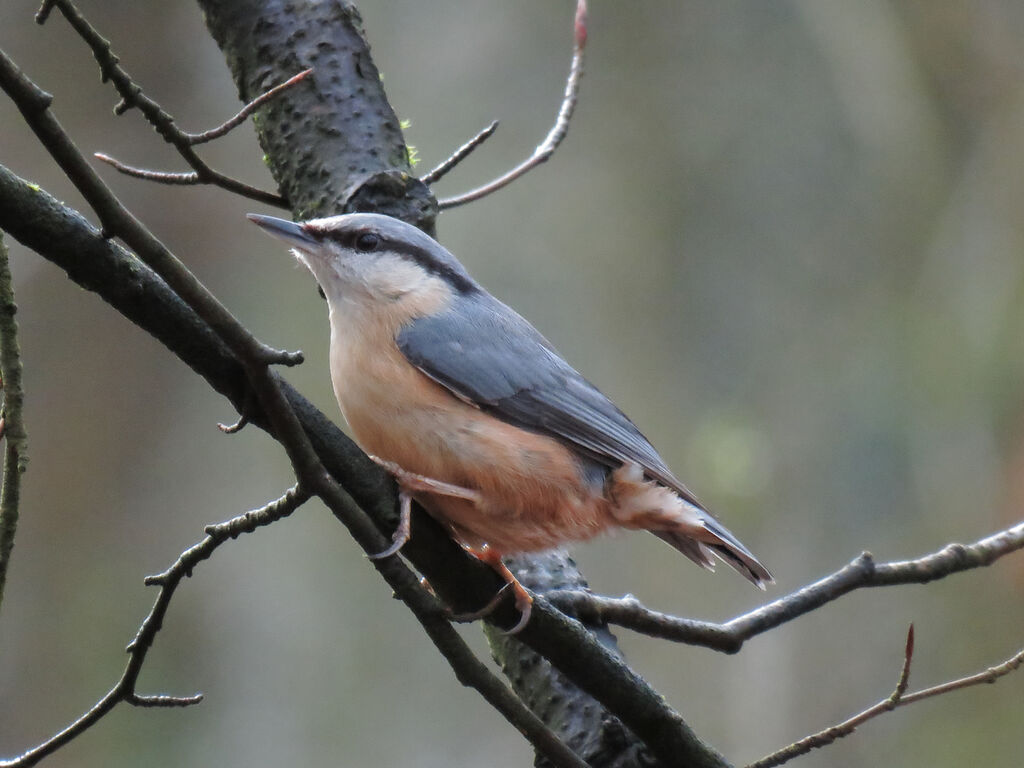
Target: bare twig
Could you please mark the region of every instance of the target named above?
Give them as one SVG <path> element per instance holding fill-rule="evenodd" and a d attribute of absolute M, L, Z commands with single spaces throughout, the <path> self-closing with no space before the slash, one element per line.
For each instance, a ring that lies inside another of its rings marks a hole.
<path fill-rule="evenodd" d="M 909 694 L 905 693 L 909 680 L 909 674 L 914 644 L 914 630 L 911 624 L 907 639 L 902 670 L 897 686 L 890 696 L 847 720 L 798 741 L 751 764 L 746 768 L 774 768 L 814 749 L 826 746 L 854 732 L 857 727 L 878 716 L 899 707 L 953 691 L 981 684 L 990 684 L 1020 667 L 1024 660 L 1024 649 L 1000 664 L 973 675 L 965 677 Z"/>
<path fill-rule="evenodd" d="M 218 429 L 223 433 L 229 435 L 237 434 L 249 424 L 253 410 L 257 405 L 254 394 L 251 388 L 246 388 L 243 401 L 239 411 L 239 417 L 233 424 L 217 423 Z"/>
<path fill-rule="evenodd" d="M 221 524 L 207 527 L 204 539 L 181 554 L 170 568 L 156 576 L 147 577 L 146 585 L 160 585 L 160 592 L 152 608 L 127 648 L 129 660 L 121 677 L 111 690 L 84 714 L 67 727 L 46 741 L 15 758 L 0 761 L 0 768 L 28 768 L 63 746 L 94 725 L 118 704 L 122 702 L 141 707 L 184 707 L 199 703 L 203 698 L 201 693 L 191 696 L 141 695 L 136 692 L 135 687 L 149 650 L 161 628 L 167 610 L 176 588 L 184 578 L 188 577 L 199 563 L 209 558 L 215 549 L 226 540 L 269 524 L 290 514 L 309 498 L 309 494 L 295 486 L 280 498 L 259 509 L 247 512 Z"/>
<path fill-rule="evenodd" d="M 0 419 L 0 438 L 6 440 L 3 464 L 3 485 L 0 494 L 0 605 L 3 598 L 6 576 L 15 539 L 19 515 L 21 475 L 25 472 L 27 461 L 27 437 L 22 418 L 23 393 L 21 376 L 22 370 L 15 317 L 16 309 L 12 278 L 9 267 L 7 250 L 0 231 L 0 385 L 3 389 L 3 407 Z"/>
<path fill-rule="evenodd" d="M 959 572 L 989 565 L 1001 557 L 1024 548 L 1024 522 L 968 545 L 951 543 L 941 550 L 917 559 L 876 564 L 870 553 L 865 552 L 842 569 L 810 585 L 760 608 L 723 623 L 716 623 L 680 618 L 648 609 L 632 596 L 619 599 L 599 596 L 579 591 L 551 593 L 550 601 L 572 615 L 613 623 L 647 635 L 730 653 L 738 652 L 746 640 L 801 616 L 860 588 L 925 583 Z"/>
<path fill-rule="evenodd" d="M 883 713 L 891 711 L 899 705 L 908 685 L 914 646 L 914 627 L 911 623 L 906 639 L 903 662 L 896 687 L 888 697 L 849 719 L 803 739 L 771 754 L 751 764 L 746 768 L 773 768 L 817 748 L 825 746 L 852 733 L 858 726 Z"/>
<path fill-rule="evenodd" d="M 197 171 L 186 172 L 170 172 L 150 170 L 128 165 L 104 153 L 96 152 L 93 157 L 111 166 L 124 175 L 170 185 L 194 185 L 203 184 Z"/>
<path fill-rule="evenodd" d="M 495 120 L 471 139 L 456 150 L 452 155 L 431 171 L 422 177 L 420 181 L 429 186 L 435 183 L 461 162 L 485 141 L 495 133 L 499 123 Z"/>
<path fill-rule="evenodd" d="M 241 431 L 249 422 L 248 416 L 244 413 L 232 424 L 218 423 L 217 425 L 218 429 L 225 434 L 235 434 Z"/>
<path fill-rule="evenodd" d="M 44 23 L 53 7 L 58 8 L 73 28 L 92 50 L 104 81 L 110 80 L 121 97 L 114 113 L 121 114 L 133 107 L 138 108 L 150 124 L 168 143 L 172 144 L 196 174 L 196 181 L 187 180 L 191 174 L 167 173 L 136 168 L 105 157 L 101 158 L 122 172 L 137 177 L 168 184 L 211 184 L 256 201 L 287 209 L 289 204 L 280 195 L 262 190 L 214 170 L 199 157 L 192 146 L 226 133 L 241 122 L 254 109 L 274 95 L 305 77 L 308 71 L 301 73 L 254 100 L 232 119 L 207 133 L 189 134 L 179 129 L 172 116 L 146 94 L 118 63 L 118 57 L 112 52 L 110 42 L 101 36 L 69 0 L 47 0 L 36 15 L 37 23 Z"/>
<path fill-rule="evenodd" d="M 545 139 L 526 160 L 500 177 L 480 187 L 460 195 L 438 201 L 438 209 L 444 210 L 478 200 L 498 190 L 511 183 L 548 159 L 566 136 L 571 118 L 577 102 L 583 62 L 583 56 L 587 38 L 587 9 L 586 0 L 577 0 L 575 19 L 573 56 L 562 102 L 555 122 Z"/>
<path fill-rule="evenodd" d="M 934 686 L 903 696 L 900 705 L 907 705 L 928 698 L 981 684 L 989 684 L 1017 669 L 1024 663 L 1024 649 L 1005 661 L 976 674 Z"/>
<path fill-rule="evenodd" d="M 257 108 L 283 91 L 304 79 L 313 72 L 312 67 L 302 71 L 278 85 L 271 88 L 245 105 L 237 114 L 224 123 L 217 127 L 201 133 L 185 133 L 192 145 L 205 143 L 225 135 L 246 120 Z"/>
<path fill-rule="evenodd" d="M 240 124 L 261 105 L 287 88 L 299 82 L 311 73 L 313 69 L 307 69 L 267 91 L 247 104 L 233 117 L 218 127 L 205 132 L 196 134 L 181 131 L 174 125 L 175 140 L 167 139 L 177 145 L 178 134 L 192 146 L 211 141 L 225 135 Z M 96 152 L 93 156 L 125 175 L 164 184 L 185 186 L 217 183 L 201 169 L 189 172 L 167 172 L 141 168 L 126 164 L 104 153 Z"/>

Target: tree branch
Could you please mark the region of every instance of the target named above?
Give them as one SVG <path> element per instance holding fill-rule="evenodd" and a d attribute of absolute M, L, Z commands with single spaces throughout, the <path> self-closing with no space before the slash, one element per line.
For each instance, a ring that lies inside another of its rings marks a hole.
<path fill-rule="evenodd" d="M 16 305 L 6 246 L 0 230 L 0 380 L 3 392 L 3 406 L 0 418 L 0 439 L 6 439 L 3 466 L 2 490 L 0 494 L 0 605 L 2 605 L 5 582 L 16 534 L 19 514 L 21 477 L 27 466 L 27 436 L 22 417 L 23 395 L 21 374 L 22 370 L 15 317 Z"/>
<path fill-rule="evenodd" d="M 421 177 L 420 181 L 429 186 L 435 183 L 453 169 L 494 134 L 499 124 L 496 119 L 471 139 L 456 150 L 453 154 L 427 174 Z"/>
<path fill-rule="evenodd" d="M 146 579 L 146 585 L 160 585 L 160 592 L 152 608 L 127 648 L 129 660 L 121 677 L 112 689 L 91 708 L 70 725 L 46 741 L 15 758 L 0 761 L 0 768 L 29 768 L 71 741 L 98 722 L 117 705 L 123 702 L 142 707 L 182 707 L 197 704 L 203 699 L 202 694 L 184 697 L 161 695 L 141 695 L 136 692 L 136 685 L 147 655 L 158 634 L 175 591 L 182 580 L 191 575 L 197 565 L 210 557 L 215 549 L 228 539 L 269 524 L 290 514 L 308 499 L 309 495 L 296 486 L 279 499 L 259 509 L 245 513 L 221 524 L 207 527 L 204 539 L 181 554 L 172 566 L 162 573 Z"/>
<path fill-rule="evenodd" d="M 738 653 L 746 640 L 801 616 L 860 588 L 926 583 L 959 572 L 989 565 L 1001 557 L 1024 548 L 1024 522 L 968 545 L 953 543 L 936 552 L 917 559 L 876 564 L 871 554 L 866 552 L 835 573 L 760 608 L 723 623 L 715 623 L 681 618 L 649 610 L 631 595 L 620 599 L 599 596 L 583 591 L 564 591 L 549 595 L 550 601 L 568 614 L 594 621 L 605 621 L 651 636 L 729 653 Z"/>
<path fill-rule="evenodd" d="M 921 700 L 984 683 L 990 684 L 1020 667 L 1024 660 L 1024 649 L 997 666 L 986 669 L 982 672 L 909 694 L 905 693 L 909 680 L 909 675 L 914 645 L 914 630 L 911 624 L 907 639 L 902 670 L 896 687 L 892 694 L 874 705 L 841 723 L 834 725 L 775 752 L 747 766 L 746 768 L 774 768 L 815 749 L 823 747 L 853 733 L 857 727 L 878 716 L 891 711 L 898 707 L 911 704 Z"/>
<path fill-rule="evenodd" d="M 249 103 L 233 117 L 219 126 L 206 132 L 196 134 L 180 131 L 176 126 L 172 126 L 177 140 L 193 145 L 207 142 L 223 136 L 239 125 L 260 106 L 289 87 L 299 82 L 312 72 L 312 69 L 307 69 L 266 92 Z M 128 165 L 104 153 L 96 152 L 93 156 L 116 169 L 121 173 L 132 177 L 169 185 L 183 185 L 218 184 L 207 175 L 197 170 L 189 172 L 166 172 L 140 168 Z M 265 202 L 264 193 L 260 192 L 257 199 Z M 279 207 L 287 207 L 281 199 Z"/>
<path fill-rule="evenodd" d="M 582 75 L 583 56 L 587 38 L 587 9 L 586 0 L 577 0 L 575 19 L 573 56 L 562 102 L 555 122 L 544 140 L 527 159 L 500 177 L 482 186 L 457 196 L 438 201 L 439 210 L 445 210 L 478 200 L 506 186 L 548 160 L 566 136 L 578 97 L 580 80 Z"/>
<path fill-rule="evenodd" d="M 227 342 L 243 347 L 266 363 L 293 365 L 302 363 L 302 355 L 270 348 L 254 338 L 234 317 L 157 238 L 134 217 L 113 194 L 86 161 L 48 108 L 53 98 L 29 80 L 4 53 L 0 50 L 0 86 L 19 109 L 31 129 L 75 187 L 80 191 L 102 222 L 105 234 L 119 237 L 149 266 Z M 65 0 L 53 0 L 64 11 Z"/>
<path fill-rule="evenodd" d="M 183 159 L 194 169 L 196 183 L 210 184 L 259 202 L 288 209 L 288 202 L 279 195 L 261 190 L 217 171 L 205 163 L 194 150 L 193 146 L 226 133 L 245 119 L 248 114 L 272 96 L 301 79 L 308 73 L 301 73 L 256 99 L 234 118 L 205 134 L 189 134 L 177 127 L 174 118 L 144 92 L 119 64 L 119 58 L 112 52 L 111 43 L 100 35 L 69 0 L 47 0 L 36 15 L 37 23 L 45 23 L 53 6 L 57 8 L 91 49 L 100 69 L 103 81 L 111 81 L 121 98 L 114 111 L 119 115 L 134 107 L 139 109 L 145 118 L 166 141 L 174 146 Z M 171 174 L 172 181 L 160 172 L 134 168 L 115 161 L 111 165 L 130 175 L 171 184 L 193 183 L 182 181 L 180 174 Z"/>

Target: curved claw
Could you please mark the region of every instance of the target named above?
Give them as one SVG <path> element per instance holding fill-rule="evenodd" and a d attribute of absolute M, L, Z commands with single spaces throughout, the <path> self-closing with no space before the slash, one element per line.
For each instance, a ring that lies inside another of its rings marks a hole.
<path fill-rule="evenodd" d="M 532 612 L 533 599 L 525 589 L 517 581 L 513 588 L 518 586 L 520 590 L 516 590 L 516 607 L 520 612 L 521 616 L 519 622 L 512 628 L 503 632 L 504 635 L 510 636 L 515 635 L 524 629 L 529 622 Z M 525 597 L 525 601 L 520 599 L 521 595 Z"/>
<path fill-rule="evenodd" d="M 393 535 L 391 545 L 381 552 L 367 555 L 368 559 L 373 560 L 383 559 L 398 553 L 411 536 L 411 506 L 412 498 L 405 490 L 399 492 L 400 510 L 400 516 L 399 523 Z"/>
<path fill-rule="evenodd" d="M 498 606 L 505 595 L 507 589 L 511 587 L 511 583 L 505 583 L 483 607 L 475 611 L 460 613 L 454 613 L 449 608 L 448 613 L 449 620 L 460 623 L 468 623 L 485 617 L 491 614 Z"/>
<path fill-rule="evenodd" d="M 468 552 L 491 567 L 495 571 L 505 580 L 506 584 L 488 605 L 492 607 L 503 594 L 506 587 L 511 587 L 515 596 L 515 605 L 521 615 L 519 622 L 509 630 L 502 632 L 507 635 L 514 635 L 521 631 L 528 624 L 532 611 L 533 600 L 532 596 L 503 562 L 501 554 L 486 544 L 480 549 L 467 548 Z"/>

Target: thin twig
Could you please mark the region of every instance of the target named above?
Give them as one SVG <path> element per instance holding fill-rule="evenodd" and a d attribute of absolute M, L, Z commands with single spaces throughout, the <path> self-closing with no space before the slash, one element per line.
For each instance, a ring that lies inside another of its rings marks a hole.
<path fill-rule="evenodd" d="M 973 675 L 944 683 L 906 695 L 901 699 L 900 706 L 905 705 L 953 691 L 975 686 L 981 684 L 989 684 L 1017 669 L 1024 663 L 1024 649 L 1000 664 Z"/>
<path fill-rule="evenodd" d="M 118 58 L 112 51 L 110 42 L 101 36 L 69 0 L 48 0 L 36 15 L 38 23 L 44 23 L 52 7 L 58 8 L 73 28 L 92 50 L 104 81 L 111 81 L 121 98 L 114 112 L 120 115 L 131 108 L 138 108 L 145 118 L 164 139 L 175 147 L 180 155 L 196 173 L 198 182 L 184 181 L 176 174 L 165 175 L 157 171 L 147 171 L 122 164 L 113 164 L 118 170 L 133 176 L 170 184 L 197 183 L 211 184 L 256 201 L 287 209 L 289 204 L 280 195 L 259 189 L 215 170 L 199 157 L 192 145 L 205 141 L 204 134 L 187 134 L 176 125 L 174 118 L 144 92 L 119 64 Z M 235 126 L 235 117 L 211 132 L 221 136 Z M 271 90 L 275 96 L 281 89 L 301 80 L 306 75 L 300 72 L 301 77 L 297 76 Z M 271 96 L 264 95 L 254 100 L 261 103 Z"/>
<path fill-rule="evenodd" d="M 312 67 L 302 71 L 285 81 L 271 88 L 245 105 L 237 114 L 219 126 L 201 133 L 184 133 L 192 145 L 205 143 L 223 136 L 245 121 L 247 117 L 263 104 L 287 89 L 304 79 L 313 72 Z"/>
<path fill-rule="evenodd" d="M 194 171 L 188 172 L 166 172 L 140 168 L 128 165 L 104 153 L 96 152 L 93 157 L 111 166 L 124 175 L 170 185 L 197 185 L 202 183 L 198 172 Z"/>
<path fill-rule="evenodd" d="M 938 551 L 917 559 L 876 564 L 872 556 L 866 552 L 835 573 L 760 608 L 722 623 L 686 619 L 650 610 L 633 597 L 610 598 L 579 591 L 568 591 L 549 594 L 549 600 L 567 613 L 592 620 L 609 622 L 651 636 L 729 653 L 737 653 L 747 640 L 816 609 L 859 588 L 926 583 L 959 572 L 989 565 L 1001 557 L 1024 548 L 1024 522 L 968 545 L 952 543 Z"/>
<path fill-rule="evenodd" d="M 309 498 L 309 494 L 295 486 L 280 498 L 258 509 L 247 512 L 221 524 L 207 527 L 205 538 L 181 554 L 172 566 L 157 576 L 147 577 L 146 585 L 160 585 L 160 591 L 152 608 L 127 648 L 129 659 L 121 677 L 111 690 L 90 709 L 66 728 L 44 742 L 15 758 L 0 761 L 0 768 L 28 768 L 63 746 L 94 725 L 118 704 L 122 702 L 141 707 L 182 707 L 194 705 L 202 701 L 202 693 L 189 696 L 141 695 L 136 692 L 135 687 L 147 655 L 159 632 L 174 592 L 183 579 L 190 576 L 197 565 L 210 557 L 215 549 L 226 540 L 257 529 L 289 515 Z"/>
<path fill-rule="evenodd" d="M 908 634 L 902 671 L 896 688 L 890 696 L 847 720 L 798 741 L 751 764 L 746 768 L 774 768 L 810 751 L 827 745 L 854 732 L 856 728 L 869 720 L 900 707 L 953 691 L 981 684 L 990 684 L 1020 667 L 1024 661 L 1024 649 L 1000 664 L 973 675 L 954 680 L 909 694 L 905 693 L 909 679 L 909 673 L 914 643 L 913 624 Z"/>
<path fill-rule="evenodd" d="M 494 134 L 500 122 L 496 120 L 460 147 L 448 158 L 428 173 L 420 178 L 421 182 L 428 186 L 434 184 L 461 162 L 484 142 Z"/>
<path fill-rule="evenodd" d="M 249 419 L 247 415 L 243 413 L 233 424 L 218 423 L 217 426 L 222 433 L 230 435 L 239 433 L 249 423 Z"/>
<path fill-rule="evenodd" d="M 555 122 L 545 139 L 526 160 L 500 177 L 480 187 L 460 195 L 438 201 L 438 210 L 444 210 L 475 201 L 502 188 L 549 159 L 566 135 L 573 112 L 577 102 L 583 62 L 583 56 L 587 38 L 587 9 L 586 0 L 577 0 L 574 28 L 574 41 L 573 56 L 562 102 Z"/>
<path fill-rule="evenodd" d="M 890 695 L 869 708 L 846 720 L 805 738 L 773 753 L 747 766 L 746 768 L 773 768 L 817 748 L 826 746 L 841 738 L 853 733 L 860 725 L 883 713 L 891 711 L 899 705 L 908 685 L 914 646 L 914 627 L 911 623 L 906 639 L 903 662 L 896 687 Z"/>
<path fill-rule="evenodd" d="M 272 88 L 246 105 L 232 118 L 216 128 L 197 134 L 181 132 L 191 145 L 201 144 L 223 136 L 242 123 L 255 109 L 287 88 L 300 81 L 314 71 L 310 68 L 301 72 L 288 80 Z M 141 168 L 126 164 L 104 153 L 96 152 L 94 157 L 118 170 L 122 174 L 167 185 L 198 185 L 211 183 L 209 179 L 198 170 L 189 172 L 168 172 Z"/>
<path fill-rule="evenodd" d="M 27 466 L 27 436 L 22 418 L 23 395 L 22 384 L 22 369 L 15 316 L 17 310 L 6 246 L 0 231 L 0 385 L 3 389 L 3 407 L 0 419 L 0 438 L 6 440 L 3 464 L 3 485 L 0 491 L 0 605 L 3 598 L 6 576 L 15 539 L 19 515 L 21 477 Z"/>

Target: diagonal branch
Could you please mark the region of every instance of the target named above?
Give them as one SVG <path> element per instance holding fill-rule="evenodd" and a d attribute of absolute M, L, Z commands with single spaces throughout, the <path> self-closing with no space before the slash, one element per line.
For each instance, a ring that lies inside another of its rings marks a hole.
<path fill-rule="evenodd" d="M 420 178 L 421 182 L 429 186 L 435 183 L 453 169 L 495 133 L 499 123 L 495 120 L 464 144 L 457 149 L 454 153 L 435 168 Z"/>
<path fill-rule="evenodd" d="M 173 174 L 169 177 L 161 172 L 135 168 L 115 161 L 111 163 L 117 169 L 132 176 L 173 184 L 211 184 L 256 201 L 282 208 L 288 208 L 288 202 L 279 195 L 261 190 L 213 169 L 195 152 L 193 146 L 225 134 L 243 121 L 248 114 L 273 96 L 304 78 L 309 72 L 302 72 L 250 102 L 240 113 L 220 126 L 206 133 L 190 134 L 178 128 L 173 117 L 156 102 L 145 94 L 142 89 L 119 64 L 119 59 L 113 52 L 109 41 L 102 37 L 69 0 L 46 0 L 36 15 L 37 23 L 44 23 L 55 6 L 91 49 L 100 69 L 103 81 L 111 81 L 121 98 L 114 111 L 119 115 L 134 107 L 139 109 L 146 119 L 167 142 L 173 145 L 195 173 L 195 181 L 183 181 L 188 175 Z"/>
<path fill-rule="evenodd" d="M 183 707 L 201 703 L 202 694 L 184 697 L 161 695 L 141 695 L 136 692 L 136 685 L 147 655 L 159 632 L 174 592 L 183 579 L 190 576 L 197 565 L 210 557 L 220 544 L 287 516 L 309 499 L 309 495 L 297 486 L 292 488 L 281 497 L 259 509 L 247 512 L 223 523 L 207 527 L 204 539 L 181 554 L 172 566 L 162 573 L 146 579 L 147 585 L 160 585 L 160 592 L 152 608 L 127 648 L 129 660 L 121 677 L 111 690 L 84 714 L 67 727 L 44 742 L 15 758 L 0 761 L 0 768 L 29 768 L 71 741 L 98 722 L 117 705 L 122 702 L 141 707 Z"/>
<path fill-rule="evenodd" d="M 309 68 L 280 84 L 272 88 L 247 104 L 233 117 L 218 127 L 202 133 L 195 134 L 180 131 L 176 126 L 172 126 L 176 141 L 187 142 L 190 146 L 210 141 L 225 135 L 243 122 L 255 109 L 283 91 L 308 76 L 313 70 Z M 167 172 L 141 168 L 128 165 L 104 153 L 96 152 L 93 157 L 111 166 L 124 175 L 169 185 L 197 185 L 214 183 L 209 175 L 198 170 L 187 172 Z"/>
<path fill-rule="evenodd" d="M 192 145 L 209 142 L 225 135 L 245 121 L 259 107 L 282 92 L 304 79 L 313 72 L 313 68 L 307 68 L 280 84 L 271 88 L 245 105 L 237 114 L 219 126 L 201 133 L 184 133 Z"/>
<path fill-rule="evenodd" d="M 573 56 L 562 102 L 554 124 L 544 140 L 527 159 L 500 177 L 478 188 L 454 197 L 438 201 L 438 209 L 444 210 L 462 205 L 482 198 L 508 185 L 537 166 L 547 161 L 565 137 L 568 131 L 570 121 L 576 105 L 582 73 L 583 57 L 587 39 L 587 9 L 586 0 L 577 0 L 574 30 L 574 43 Z"/>
<path fill-rule="evenodd" d="M 21 373 L 22 369 L 15 316 L 16 308 L 7 250 L 0 231 L 0 383 L 3 393 L 3 407 L 0 413 L 0 439 L 7 439 L 4 454 L 2 488 L 0 492 L 0 605 L 3 598 L 4 588 L 19 517 L 21 475 L 26 471 L 27 457 L 27 436 L 22 417 L 23 394 Z"/>
<path fill-rule="evenodd" d="M 549 595 L 550 601 L 569 614 L 595 621 L 605 621 L 651 636 L 729 653 L 737 653 L 746 640 L 797 618 L 860 588 L 926 583 L 959 572 L 989 565 L 1004 556 L 1024 548 L 1024 522 L 968 545 L 953 543 L 938 551 L 917 559 L 876 564 L 870 553 L 865 552 L 842 569 L 812 584 L 760 608 L 723 623 L 717 623 L 686 619 L 650 610 L 632 596 L 619 599 L 604 597 L 581 591 L 565 591 Z"/>

